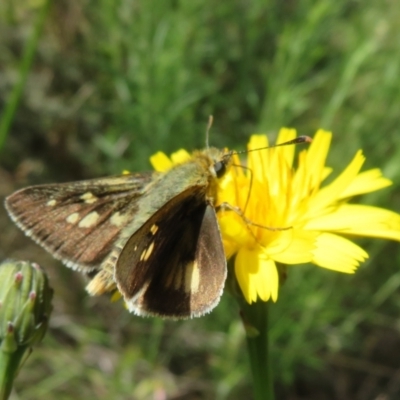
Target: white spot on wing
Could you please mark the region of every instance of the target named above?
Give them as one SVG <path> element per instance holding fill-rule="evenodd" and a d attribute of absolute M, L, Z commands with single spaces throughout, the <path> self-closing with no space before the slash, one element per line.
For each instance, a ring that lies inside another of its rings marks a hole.
<path fill-rule="evenodd" d="M 140 261 L 147 261 L 149 258 L 154 248 L 154 241 L 144 250 L 143 251 L 140 257 Z"/>
<path fill-rule="evenodd" d="M 119 213 L 121 212 L 116 212 L 111 216 L 110 221 L 111 225 L 118 227 L 122 226 L 125 222 L 127 218 L 126 215 L 123 215 Z"/>
<path fill-rule="evenodd" d="M 58 202 L 54 199 L 49 200 L 46 204 L 47 206 L 52 207 L 56 205 L 57 203 Z"/>
<path fill-rule="evenodd" d="M 67 222 L 71 224 L 75 224 L 79 219 L 79 213 L 75 212 L 75 213 L 70 214 L 66 219 Z"/>
<path fill-rule="evenodd" d="M 195 293 L 198 291 L 200 283 L 200 273 L 197 262 L 196 261 L 192 262 L 191 262 L 186 265 L 185 274 L 185 292 L 188 293 Z"/>
<path fill-rule="evenodd" d="M 81 228 L 89 228 L 96 224 L 96 223 L 99 218 L 99 215 L 95 210 L 87 215 L 79 222 L 78 226 Z"/>

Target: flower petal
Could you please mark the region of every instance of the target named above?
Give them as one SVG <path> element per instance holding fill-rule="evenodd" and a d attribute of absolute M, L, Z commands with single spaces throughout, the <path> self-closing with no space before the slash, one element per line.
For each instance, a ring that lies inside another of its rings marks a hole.
<path fill-rule="evenodd" d="M 400 241 L 400 215 L 392 211 L 377 207 L 362 205 L 358 205 L 344 204 L 335 211 L 310 221 L 305 225 L 304 229 L 311 230 L 336 231 L 343 234 L 351 234 L 372 237 L 376 237 L 396 240 Z"/>
<path fill-rule="evenodd" d="M 280 129 L 276 143 L 278 144 L 292 140 L 296 138 L 297 134 L 295 129 L 283 128 L 281 129 Z M 279 149 L 282 151 L 282 155 L 283 157 L 286 161 L 287 165 L 289 168 L 293 165 L 293 161 L 295 152 L 295 147 L 297 147 L 293 145 L 289 145 L 287 146 L 283 146 Z"/>
<path fill-rule="evenodd" d="M 321 189 L 309 203 L 309 211 L 307 214 L 308 219 L 312 217 L 313 213 L 317 213 L 323 208 L 341 198 L 342 194 L 357 176 L 365 160 L 365 158 L 360 149 L 351 162 L 341 174 L 330 184 Z"/>
<path fill-rule="evenodd" d="M 166 154 L 162 152 L 158 152 L 156 153 L 150 157 L 150 162 L 155 170 L 159 172 L 164 172 L 172 168 L 173 164 Z"/>
<path fill-rule="evenodd" d="M 191 155 L 185 150 L 183 149 L 181 149 L 171 154 L 171 159 L 173 163 L 174 164 L 178 164 L 183 163 L 191 159 Z"/>
<path fill-rule="evenodd" d="M 242 246 L 249 245 L 254 242 L 254 239 L 252 238 L 241 217 L 232 211 L 226 211 L 218 214 L 218 221 L 221 233 L 224 238 L 235 242 L 238 247 Z"/>
<path fill-rule="evenodd" d="M 316 244 L 316 249 L 313 251 L 314 255 L 313 262 L 321 267 L 344 273 L 354 273 L 361 262 L 368 258 L 368 254 L 360 247 L 351 241 L 342 237 L 328 233 L 322 233 L 317 237 Z"/>
<path fill-rule="evenodd" d="M 317 236 L 317 232 L 306 231 L 299 229 L 290 229 L 291 239 L 288 246 L 283 250 L 283 249 L 279 252 L 275 252 L 275 254 L 271 251 L 272 249 L 268 246 L 266 252 L 276 261 L 281 263 L 290 264 L 299 264 L 304 263 L 311 262 L 313 255 L 313 251 L 315 248 L 315 241 Z"/>
<path fill-rule="evenodd" d="M 271 299 L 276 302 L 278 296 L 279 276 L 274 262 L 261 252 L 254 250 L 249 250 L 245 248 L 241 248 L 236 257 L 235 262 L 235 272 L 239 285 L 246 300 L 250 304 L 256 301 L 259 296 L 264 301 Z"/>
<path fill-rule="evenodd" d="M 277 269 L 274 261 L 268 258 L 263 258 L 260 253 L 259 262 L 259 271 L 258 276 L 253 278 L 255 284 L 257 288 L 257 293 L 261 300 L 266 301 L 270 300 L 276 302 L 278 297 L 279 281 L 279 277 Z"/>
<path fill-rule="evenodd" d="M 295 193 L 301 198 L 309 196 L 311 190 L 315 190 L 319 188 L 320 183 L 326 176 L 327 172 L 324 167 L 325 162 L 328 152 L 331 140 L 332 134 L 323 130 L 319 130 L 316 134 L 308 150 L 302 151 L 299 156 L 299 164 L 293 179 L 293 192 Z"/>
<path fill-rule="evenodd" d="M 266 135 L 252 135 L 249 142 L 248 147 L 249 152 L 247 165 L 252 175 L 253 180 L 265 181 L 269 173 L 269 150 L 265 148 L 268 146 L 268 140 Z"/>
<path fill-rule="evenodd" d="M 252 134 L 250 138 L 247 148 L 248 148 L 248 151 L 253 151 L 258 149 L 267 147 L 268 145 L 268 139 L 266 135 L 264 134 Z"/>
<path fill-rule="evenodd" d="M 311 178 L 310 187 L 312 188 L 319 187 L 320 182 L 322 181 L 322 177 L 324 173 L 324 167 L 325 163 L 328 153 L 333 133 L 319 129 L 317 132 L 307 152 L 306 163 L 307 171 Z"/>
<path fill-rule="evenodd" d="M 388 179 L 383 177 L 380 169 L 376 168 L 377 169 L 373 169 L 359 173 L 341 195 L 340 198 L 345 198 L 353 196 L 371 192 L 379 190 L 389 186 L 393 183 Z"/>

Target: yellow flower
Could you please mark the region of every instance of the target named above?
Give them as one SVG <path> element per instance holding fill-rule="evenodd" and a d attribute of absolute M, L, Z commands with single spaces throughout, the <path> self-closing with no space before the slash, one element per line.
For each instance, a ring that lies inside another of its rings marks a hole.
<path fill-rule="evenodd" d="M 246 169 L 233 166 L 219 182 L 217 204 L 226 203 L 242 211 L 238 212 L 224 208 L 218 213 L 219 222 L 227 258 L 235 256 L 235 273 L 240 287 L 247 302 L 251 303 L 259 299 L 276 301 L 278 297 L 279 277 L 276 263 L 292 265 L 310 262 L 321 267 L 345 273 L 354 273 L 356 268 L 369 256 L 363 249 L 347 238 L 352 235 L 391 239 L 400 241 L 400 214 L 377 207 L 346 203 L 353 196 L 368 193 L 388 186 L 392 183 L 382 176 L 379 168 L 360 172 L 365 159 L 360 149 L 340 176 L 324 186 L 320 186 L 332 171 L 325 163 L 331 140 L 331 133 L 319 129 L 310 147 L 300 152 L 296 168 L 293 167 L 295 145 L 252 151 L 268 146 L 266 135 L 252 135 L 248 147 L 247 162 L 241 163 L 237 155 L 233 156 L 233 165 L 247 165 Z M 153 157 L 153 165 L 164 165 L 157 170 L 165 170 L 174 164 L 188 159 L 189 155 L 184 150 L 174 155 L 171 161 L 161 153 Z M 297 131 L 289 129 L 281 129 L 277 143 L 294 139 Z"/>
<path fill-rule="evenodd" d="M 232 168 L 220 185 L 219 200 L 239 207 L 244 213 L 246 220 L 236 213 L 226 211 L 218 217 L 228 257 L 236 253 L 235 272 L 240 287 L 247 302 L 252 303 L 258 299 L 277 301 L 279 284 L 276 262 L 292 265 L 310 262 L 320 267 L 351 274 L 369 256 L 364 250 L 344 236 L 353 235 L 376 237 L 400 240 L 400 215 L 391 211 L 371 206 L 348 204 L 349 197 L 374 191 L 388 186 L 392 183 L 382 176 L 379 168 L 360 172 L 365 159 L 360 150 L 338 178 L 321 188 L 322 183 L 332 171 L 325 163 L 331 139 L 331 133 L 319 130 L 309 148 L 299 153 L 297 169 L 293 167 L 294 145 L 249 152 L 247 163 L 249 169 L 244 172 L 238 168 Z M 268 145 L 266 135 L 253 135 L 247 149 L 252 150 Z M 297 137 L 295 130 L 281 129 L 277 144 Z M 247 207 L 246 203 L 251 184 Z"/>

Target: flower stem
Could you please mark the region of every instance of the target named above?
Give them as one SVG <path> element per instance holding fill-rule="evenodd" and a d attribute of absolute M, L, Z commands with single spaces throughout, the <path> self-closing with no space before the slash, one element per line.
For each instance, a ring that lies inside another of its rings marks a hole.
<path fill-rule="evenodd" d="M 27 350 L 27 346 L 20 346 L 13 352 L 0 351 L 0 400 L 4 400 L 8 399 L 12 389 L 13 383 L 21 362 Z"/>
<path fill-rule="evenodd" d="M 268 302 L 259 301 L 249 304 L 244 301 L 241 304 L 243 321 L 247 334 L 247 342 L 252 373 L 253 377 L 254 397 L 255 400 L 274 400 L 274 395 L 272 373 L 270 363 L 269 343 L 268 332 Z"/>

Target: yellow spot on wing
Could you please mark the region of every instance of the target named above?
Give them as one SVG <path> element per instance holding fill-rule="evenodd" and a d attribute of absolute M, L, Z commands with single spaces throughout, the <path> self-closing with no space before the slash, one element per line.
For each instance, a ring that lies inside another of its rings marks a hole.
<path fill-rule="evenodd" d="M 140 261 L 147 261 L 149 258 L 154 248 L 154 241 L 144 250 L 143 251 L 140 257 Z"/>
<path fill-rule="evenodd" d="M 150 227 L 150 232 L 154 235 L 155 235 L 159 228 L 156 224 L 153 224 L 151 228 Z"/>
<path fill-rule="evenodd" d="M 186 265 L 185 274 L 185 292 L 188 293 L 195 293 L 198 291 L 200 283 L 200 272 L 198 267 L 198 263 L 196 261 L 192 261 L 194 262 L 191 262 Z"/>
<path fill-rule="evenodd" d="M 48 206 L 52 207 L 56 205 L 57 203 L 58 202 L 54 199 L 49 200 L 46 204 Z"/>
<path fill-rule="evenodd" d="M 89 228 L 96 224 L 96 223 L 99 218 L 99 215 L 95 210 L 87 215 L 79 222 L 78 226 L 81 228 Z"/>
<path fill-rule="evenodd" d="M 98 199 L 97 197 L 92 194 L 94 193 L 88 192 L 87 192 L 80 196 L 80 199 L 85 201 L 85 203 L 90 204 L 91 204 L 97 201 Z"/>
<path fill-rule="evenodd" d="M 75 213 L 70 214 L 66 219 L 67 222 L 71 224 L 75 224 L 79 219 L 79 213 L 75 212 Z"/>

